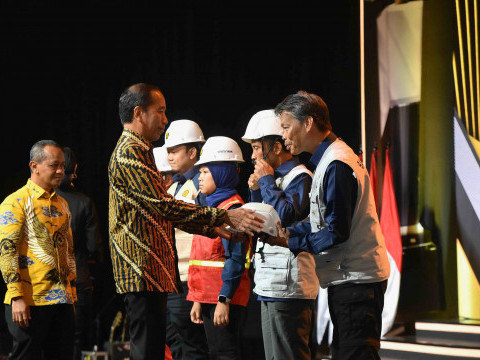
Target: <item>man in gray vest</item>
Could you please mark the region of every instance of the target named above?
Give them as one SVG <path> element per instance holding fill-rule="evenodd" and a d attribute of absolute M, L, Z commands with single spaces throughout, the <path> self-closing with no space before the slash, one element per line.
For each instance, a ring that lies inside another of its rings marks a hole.
<path fill-rule="evenodd" d="M 263 242 L 257 242 L 254 261 L 255 271 L 254 279 L 255 285 L 254 291 L 261 302 L 261 316 L 264 347 L 266 359 L 301 359 L 310 360 L 309 336 L 312 328 L 312 316 L 319 285 L 313 255 L 303 252 L 296 256 L 288 249 L 277 246 L 272 246 Z M 279 119 L 272 110 L 264 110 L 256 113 L 250 120 L 242 140 L 251 144 L 252 150 L 251 158 L 256 168 L 248 181 L 251 202 L 263 202 L 273 206 L 279 215 L 283 226 L 289 226 L 306 218 L 309 211 L 309 193 L 311 188 L 312 178 L 311 172 L 286 150 L 282 137 L 282 131 Z"/>
<path fill-rule="evenodd" d="M 321 98 L 314 94 L 300 91 L 287 97 L 275 107 L 275 113 L 279 116 L 287 149 L 294 155 L 306 152 L 312 154 L 310 162 L 316 166 L 310 196 L 310 220 L 284 229 L 278 223 L 279 237 L 266 239 L 267 243 L 287 247 L 295 254 L 306 252 L 317 254 L 317 264 L 320 286 L 328 289 L 329 310 L 334 327 L 332 349 L 332 359 L 379 359 L 378 352 L 380 345 L 381 324 L 385 290 L 390 271 L 384 239 L 381 232 L 368 173 L 356 154 L 332 132 L 327 106 Z"/>

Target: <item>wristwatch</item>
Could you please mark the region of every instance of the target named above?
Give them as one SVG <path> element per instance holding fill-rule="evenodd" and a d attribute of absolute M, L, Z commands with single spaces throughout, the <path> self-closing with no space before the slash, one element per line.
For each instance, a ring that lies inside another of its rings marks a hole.
<path fill-rule="evenodd" d="M 223 295 L 219 295 L 218 300 L 221 304 L 222 303 L 228 304 L 231 300 L 231 299 Z"/>

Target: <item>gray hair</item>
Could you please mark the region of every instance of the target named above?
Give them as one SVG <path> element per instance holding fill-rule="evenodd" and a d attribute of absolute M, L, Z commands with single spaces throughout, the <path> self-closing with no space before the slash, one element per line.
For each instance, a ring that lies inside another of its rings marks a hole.
<path fill-rule="evenodd" d="M 62 149 L 62 147 L 56 142 L 52 140 L 40 140 L 33 145 L 30 151 L 30 161 L 34 161 L 38 163 L 42 163 L 45 160 L 46 156 L 44 149 L 47 146 L 53 146 Z"/>
<path fill-rule="evenodd" d="M 332 130 L 328 108 L 325 102 L 318 95 L 301 90 L 296 93 L 289 95 L 281 102 L 274 109 L 276 115 L 279 116 L 284 112 L 288 112 L 300 122 L 303 122 L 307 117 L 311 116 L 318 129 L 321 131 L 325 131 Z"/>

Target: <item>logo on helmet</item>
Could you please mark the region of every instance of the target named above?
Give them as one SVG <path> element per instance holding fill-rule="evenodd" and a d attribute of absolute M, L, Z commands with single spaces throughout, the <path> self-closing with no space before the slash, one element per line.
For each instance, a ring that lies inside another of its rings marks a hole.
<path fill-rule="evenodd" d="M 169 132 L 167 132 L 165 136 L 165 139 L 168 139 L 169 135 Z"/>

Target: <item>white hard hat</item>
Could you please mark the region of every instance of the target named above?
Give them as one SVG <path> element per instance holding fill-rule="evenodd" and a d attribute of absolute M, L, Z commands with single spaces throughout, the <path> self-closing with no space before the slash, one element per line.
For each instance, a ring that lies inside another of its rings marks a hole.
<path fill-rule="evenodd" d="M 242 207 L 248 209 L 255 210 L 255 215 L 258 215 L 264 218 L 265 222 L 263 224 L 262 232 L 272 236 L 278 236 L 278 230 L 276 225 L 280 220 L 279 216 L 276 210 L 271 205 L 263 203 L 254 202 L 250 202 L 243 205 Z"/>
<path fill-rule="evenodd" d="M 283 135 L 283 131 L 281 127 L 279 118 L 275 115 L 274 110 L 269 109 L 260 111 L 253 115 L 248 124 L 244 135 L 242 138 L 243 141 L 250 143 L 254 140 L 260 139 L 265 136 L 274 135 L 281 136 Z"/>
<path fill-rule="evenodd" d="M 207 139 L 206 143 L 204 144 L 200 153 L 200 160 L 194 165 L 199 165 L 211 162 L 229 161 L 230 162 L 244 162 L 241 150 L 237 142 L 232 139 L 228 137 L 222 136 L 215 136 Z"/>
<path fill-rule="evenodd" d="M 165 133 L 165 147 L 172 147 L 183 144 L 199 142 L 204 143 L 205 139 L 202 131 L 197 123 L 191 120 L 184 119 L 172 121 Z"/>
<path fill-rule="evenodd" d="M 157 147 L 153 149 L 153 152 L 157 169 L 162 172 L 165 172 L 172 171 L 172 169 L 168 162 L 167 156 L 168 156 L 167 150 L 165 146 L 161 146 L 163 147 Z"/>

